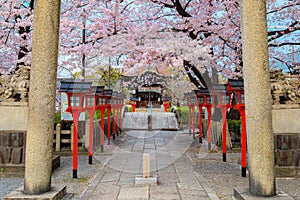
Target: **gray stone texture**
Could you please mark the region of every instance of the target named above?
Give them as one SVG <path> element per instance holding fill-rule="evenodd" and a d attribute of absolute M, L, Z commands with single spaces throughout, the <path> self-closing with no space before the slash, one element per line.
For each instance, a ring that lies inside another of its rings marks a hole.
<path fill-rule="evenodd" d="M 12 149 L 11 158 L 11 163 L 14 164 L 18 164 L 22 163 L 22 156 L 23 148 L 21 147 L 19 148 L 14 148 Z"/>
<path fill-rule="evenodd" d="M 155 113 L 152 113 L 151 121 L 152 125 L 151 124 L 151 129 L 156 130 L 163 130 L 161 129 L 168 130 L 178 130 L 178 124 L 174 113 L 166 112 L 159 112 Z M 130 129 L 132 130 L 137 129 L 144 130 L 148 130 L 148 113 L 146 112 L 127 112 L 126 114 L 125 112 L 125 116 L 123 119 L 123 129 L 127 130 Z"/>
<path fill-rule="evenodd" d="M 258 199 L 257 197 L 252 195 L 247 188 L 243 187 L 235 187 L 233 193 L 234 193 L 234 197 L 238 200 L 254 200 Z M 281 192 L 277 192 L 276 195 L 272 196 L 272 200 L 292 200 L 295 198 L 293 198 L 289 195 L 285 193 Z M 261 197 L 259 199 L 271 199 L 268 197 Z"/>
<path fill-rule="evenodd" d="M 245 177 L 241 177 L 241 172 L 239 160 L 240 158 L 240 153 L 234 153 L 228 152 L 228 158 L 226 163 L 221 161 L 222 155 L 222 151 L 208 153 L 203 157 L 199 157 L 199 150 L 207 151 L 207 146 L 203 146 L 195 139 L 188 150 L 182 155 L 186 159 L 178 159 L 167 166 L 158 170 L 157 175 L 159 181 L 157 186 L 148 186 L 148 199 L 164 200 L 179 199 L 193 200 L 216 199 L 229 200 L 233 199 L 233 187 L 247 186 L 249 176 Z M 123 149 L 123 147 L 132 146 L 139 140 L 134 140 L 130 137 L 124 137 L 124 132 L 112 141 L 110 145 L 105 144 L 105 153 L 98 153 L 93 156 L 93 165 L 88 164 L 86 154 L 78 156 L 78 179 L 72 179 L 72 156 L 61 157 L 61 166 L 52 174 L 52 184 L 59 185 L 67 185 L 67 191 L 69 196 L 62 199 L 117 200 L 121 189 L 125 190 L 131 187 L 136 187 L 134 184 L 134 178 L 136 174 L 132 174 L 110 167 L 108 160 L 120 158 L 109 156 L 110 151 L 117 153 L 114 149 L 117 147 Z M 296 199 L 300 199 L 300 191 L 296 189 L 300 187 L 300 183 L 299 178 L 276 178 L 276 186 L 278 191 L 282 191 Z M 0 199 L 7 195 L 12 191 L 20 187 L 24 181 L 23 179 L 0 178 Z M 191 179 L 192 182 L 182 182 L 182 177 L 186 171 L 182 168 L 186 165 L 186 170 L 191 170 L 190 174 L 195 176 L 200 184 L 197 183 L 193 184 L 194 178 Z M 165 134 L 161 134 L 154 139 L 156 141 L 176 133 L 173 131 Z M 157 160 L 164 160 L 168 153 L 167 151 L 161 154 L 157 154 Z M 196 189 L 185 189 L 188 185 L 184 186 L 185 183 L 194 186 L 202 186 Z M 126 163 L 120 162 L 119 165 L 126 165 Z M 189 137 L 193 137 L 191 135 L 183 134 Z M 126 194 L 123 192 L 122 197 Z M 111 145 L 111 149 L 107 148 Z M 135 159 L 140 161 L 140 158 Z"/>
<path fill-rule="evenodd" d="M 7 102 L 4 106 L 0 101 L 0 116 L 6 116 L 0 118 L 0 131 L 12 130 L 27 131 L 28 113 L 28 106 L 27 102 L 26 104 L 18 102 L 14 102 L 9 104 Z"/>
<path fill-rule="evenodd" d="M 54 0 L 50 1 L 44 0 L 40 0 L 35 3 L 35 10 L 33 27 L 32 46 L 31 68 L 30 77 L 29 106 L 29 111 L 27 133 L 25 171 L 24 192 L 27 194 L 39 194 L 47 192 L 51 189 L 52 152 L 53 136 L 54 126 L 53 128 L 55 105 L 55 97 L 57 69 L 58 45 L 59 22 L 60 10 L 60 0 Z"/>
<path fill-rule="evenodd" d="M 280 135 L 276 135 L 274 136 L 275 144 L 275 166 L 276 176 L 279 177 L 289 177 L 298 176 L 300 175 L 296 172 L 300 170 L 300 147 L 299 143 L 300 139 L 300 134 L 284 134 Z"/>
<path fill-rule="evenodd" d="M 7 147 L 0 147 L 0 163 L 3 164 L 8 164 L 10 162 L 11 154 L 11 148 Z"/>
<path fill-rule="evenodd" d="M 299 134 L 300 132 L 300 125 L 299 121 L 300 117 L 300 109 L 284 109 L 286 108 L 282 105 L 280 108 L 282 109 L 273 109 L 272 112 L 272 119 L 273 123 L 272 124 L 273 128 L 273 132 L 276 134 L 285 134 L 289 133 L 290 134 L 294 133 Z"/>
<path fill-rule="evenodd" d="M 256 196 L 271 196 L 275 195 L 274 154 L 274 141 L 272 129 L 272 116 L 271 112 L 272 102 L 270 84 L 270 79 L 268 53 L 268 41 L 266 15 L 266 1 L 248 0 L 243 0 L 242 3 L 241 16 L 242 20 L 241 25 L 242 34 L 243 58 L 245 88 L 247 136 L 248 145 L 247 143 L 249 157 L 248 168 L 250 172 L 249 183 L 249 189 L 252 194 Z"/>
<path fill-rule="evenodd" d="M 300 108 L 290 108 L 290 105 L 280 105 L 280 107 L 273 108 L 272 113 L 273 127 L 275 147 L 275 167 L 276 177 L 294 177 L 300 175 L 296 172 L 300 170 L 300 166 L 299 162 L 300 158 L 300 127 L 299 123 L 300 113 Z"/>
<path fill-rule="evenodd" d="M 65 196 L 66 192 L 66 188 L 65 186 L 63 187 L 52 187 L 51 190 L 40 195 L 32 195 L 24 194 L 22 189 L 24 189 L 21 187 L 11 193 L 5 197 L 4 198 L 3 200 L 37 200 L 35 199 L 42 200 L 57 200 L 61 199 Z"/>
<path fill-rule="evenodd" d="M 11 164 L 15 164 L 13 165 L 19 164 L 23 165 L 24 163 L 24 154 L 25 144 L 26 132 L 24 131 L 0 131 L 0 165 L 5 166 Z"/>

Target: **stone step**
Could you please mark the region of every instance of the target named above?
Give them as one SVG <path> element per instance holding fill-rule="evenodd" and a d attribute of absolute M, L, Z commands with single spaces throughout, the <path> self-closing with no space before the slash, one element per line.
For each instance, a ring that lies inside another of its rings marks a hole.
<path fill-rule="evenodd" d="M 178 130 L 178 125 L 177 120 L 174 113 L 168 112 L 159 112 L 155 113 L 155 112 L 151 114 L 152 120 L 152 129 L 155 130 Z M 123 121 L 123 129 L 126 130 L 147 130 L 148 128 L 148 119 L 149 113 L 147 112 L 126 112 Z"/>
<path fill-rule="evenodd" d="M 148 112 L 148 108 L 137 108 L 136 107 L 135 112 Z M 151 111 L 154 112 L 162 112 L 162 109 L 160 108 L 152 108 Z"/>

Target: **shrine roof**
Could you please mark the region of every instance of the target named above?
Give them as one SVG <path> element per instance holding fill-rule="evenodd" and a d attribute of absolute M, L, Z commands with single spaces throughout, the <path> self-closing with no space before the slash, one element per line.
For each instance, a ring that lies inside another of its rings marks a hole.
<path fill-rule="evenodd" d="M 92 83 L 93 82 L 84 82 L 68 81 L 61 81 L 59 92 L 72 93 L 86 93 L 90 92 L 91 87 Z"/>

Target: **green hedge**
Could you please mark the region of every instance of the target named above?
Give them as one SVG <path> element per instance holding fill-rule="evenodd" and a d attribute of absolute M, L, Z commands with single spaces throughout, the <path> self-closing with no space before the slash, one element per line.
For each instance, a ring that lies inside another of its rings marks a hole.
<path fill-rule="evenodd" d="M 181 117 L 183 124 L 188 124 L 189 120 L 189 110 L 188 106 L 185 106 L 181 107 Z"/>
<path fill-rule="evenodd" d="M 241 120 L 229 120 L 231 119 L 227 120 L 229 132 L 231 135 L 231 139 L 234 145 L 235 147 L 236 145 L 234 144 L 240 144 L 241 136 Z"/>
<path fill-rule="evenodd" d="M 234 120 L 228 119 L 230 120 L 227 120 L 229 132 L 233 132 L 237 134 L 241 133 L 240 132 L 241 122 L 241 120 Z"/>

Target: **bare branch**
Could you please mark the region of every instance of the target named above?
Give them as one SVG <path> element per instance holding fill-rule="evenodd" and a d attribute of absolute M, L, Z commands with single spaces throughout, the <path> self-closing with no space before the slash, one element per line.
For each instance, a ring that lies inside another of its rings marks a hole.
<path fill-rule="evenodd" d="M 290 26 L 283 30 L 279 30 L 273 31 L 268 32 L 268 36 L 273 36 L 267 40 L 269 41 L 267 42 L 270 42 L 283 36 L 290 33 L 300 30 L 300 26 L 295 26 L 300 23 L 296 21 L 294 22 L 293 22 Z"/>
<path fill-rule="evenodd" d="M 297 2 L 299 3 L 287 5 L 276 9 L 277 10 L 273 10 L 266 13 L 269 14 L 274 13 L 287 8 L 295 6 L 300 5 L 300 2 Z"/>
<path fill-rule="evenodd" d="M 159 2 L 156 0 L 152 0 L 153 3 L 157 3 L 164 6 L 168 8 L 175 8 L 175 5 L 173 5 L 161 2 L 160 0 Z"/>
<path fill-rule="evenodd" d="M 186 11 L 182 6 L 179 0 L 176 0 L 175 3 L 176 9 L 179 15 L 181 15 L 183 17 L 193 17 L 188 13 Z"/>
<path fill-rule="evenodd" d="M 285 42 L 285 43 L 271 44 L 267 45 L 270 47 L 278 47 L 290 45 L 300 45 L 300 42 L 296 43 L 292 42 Z"/>
<path fill-rule="evenodd" d="M 293 69 L 291 65 L 287 62 L 283 60 L 276 57 L 271 57 L 274 59 L 286 65 L 288 69 L 290 72 L 291 73 L 293 73 Z"/>
<path fill-rule="evenodd" d="M 124 7 L 120 13 L 123 14 L 121 13 L 125 13 L 124 12 L 127 8 L 128 6 L 134 3 L 134 1 L 130 2 Z"/>
<path fill-rule="evenodd" d="M 189 0 L 186 4 L 184 8 L 185 10 L 187 8 L 191 1 L 192 3 L 192 0 L 191 0 Z"/>

